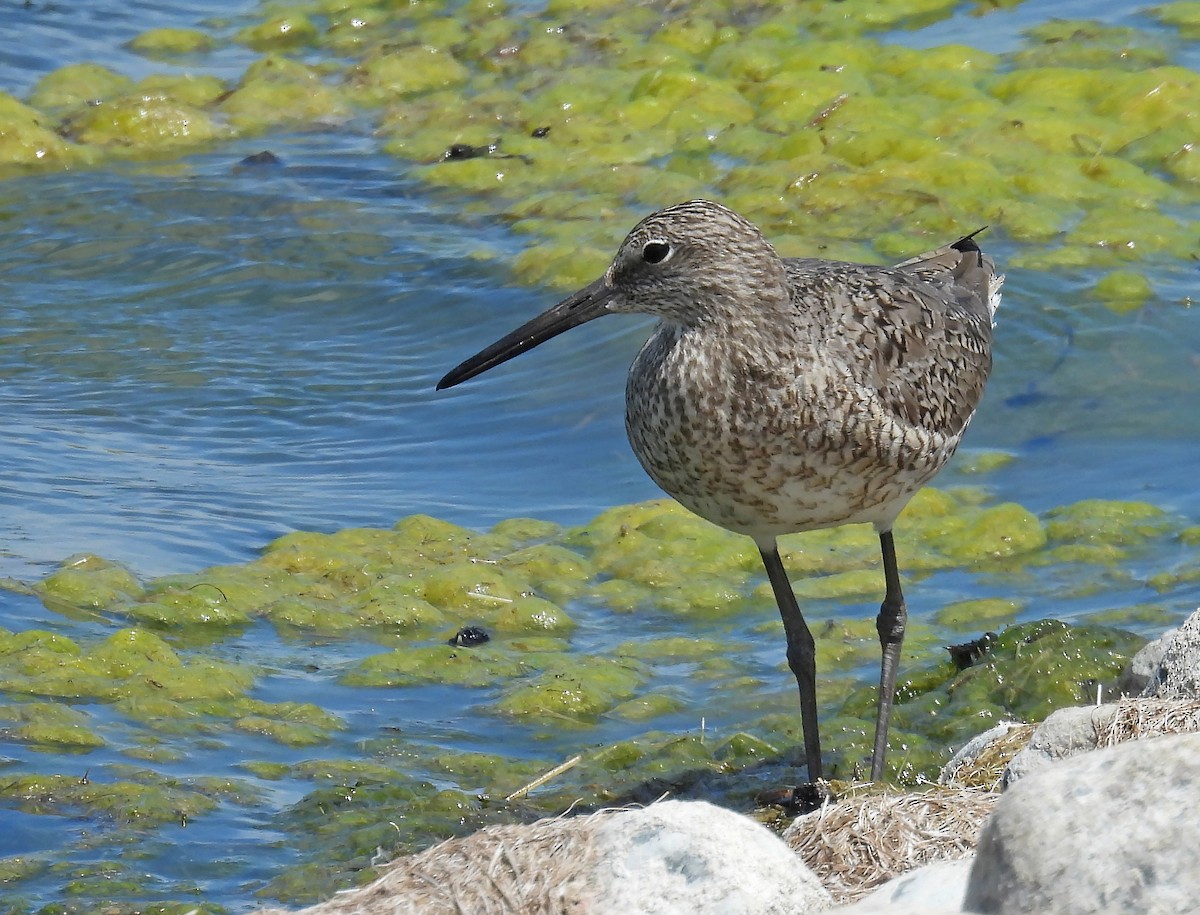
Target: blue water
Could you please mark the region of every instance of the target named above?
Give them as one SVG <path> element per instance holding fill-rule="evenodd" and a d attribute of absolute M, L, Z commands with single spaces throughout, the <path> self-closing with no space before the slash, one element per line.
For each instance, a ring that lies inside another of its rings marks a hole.
<path fill-rule="evenodd" d="M 437 395 L 432 386 L 446 368 L 554 300 L 554 293 L 507 286 L 503 260 L 520 249 L 497 221 L 463 215 L 452 200 L 426 196 L 364 137 L 329 134 L 270 138 L 284 168 L 237 168 L 238 159 L 264 145 L 261 139 L 188 160 L 165 174 L 104 171 L 9 180 L 0 186 L 7 237 L 0 261 L 7 302 L 0 370 L 5 380 L 0 432 L 4 510 L 0 574 L 28 578 L 82 550 L 121 560 L 146 577 L 245 559 L 271 538 L 289 530 L 391 524 L 399 516 L 422 511 L 478 527 L 518 513 L 578 524 L 612 504 L 656 495 L 627 449 L 621 419 L 624 373 L 648 327 L 643 319 L 616 318 L 582 329 L 468 386 Z M 1153 273 L 1159 298 L 1131 317 L 1117 317 L 1079 298 L 1090 277 L 1009 272 L 993 377 L 968 439 L 969 448 L 1012 450 L 1020 459 L 988 480 L 1000 495 L 1040 509 L 1085 497 L 1146 498 L 1191 516 L 1198 512 L 1193 453 L 1200 422 L 1186 400 L 1196 386 L 1197 312 L 1180 304 L 1195 288 L 1195 264 L 1164 264 Z"/>
<path fill-rule="evenodd" d="M 523 244 L 501 222 L 417 185 L 399 160 L 380 155 L 366 122 L 335 132 L 271 135 L 171 162 L 0 181 L 0 576 L 34 581 L 72 553 L 87 551 L 121 561 L 143 578 L 251 559 L 268 540 L 290 530 L 390 524 L 420 511 L 479 528 L 516 514 L 580 524 L 611 505 L 658 495 L 627 450 L 621 416 L 624 372 L 649 327 L 644 320 L 613 318 L 573 332 L 469 385 L 436 395 L 432 386 L 446 369 L 554 301 L 554 292 L 515 286 L 504 268 Z M 1003 449 L 1018 459 L 985 479 L 997 498 L 1043 510 L 1084 498 L 1144 499 L 1189 519 L 1199 520 L 1200 312 L 1192 303 L 1200 271 L 1195 261 L 1146 264 L 1157 295 L 1135 315 L 1116 316 L 1085 298 L 1093 274 L 1009 270 L 993 379 L 970 433 L 968 451 Z M 168 68 L 123 51 L 121 44 L 146 28 L 236 17 L 254 4 L 96 2 L 0 7 L 0 88 L 21 95 L 44 73 L 64 63 L 95 59 L 135 77 Z M 307 671 L 315 651 L 327 670 L 374 650 L 368 646 L 279 644 L 263 626 L 246 631 L 227 651 L 263 658 L 271 670 L 257 695 L 269 700 L 310 698 L 346 717 L 351 728 L 320 753 L 347 756 L 384 721 L 397 722 L 454 746 L 485 743 L 446 691 L 364 694 Z M 239 908 L 289 860 L 286 850 L 260 851 L 278 840 L 271 819 L 311 786 L 262 782 L 262 807 L 227 806 L 163 840 L 175 847 L 147 864 L 164 886 L 194 880 L 209 900 Z M 1021 28 L 1058 14 L 1146 24 L 1126 3 L 1028 3 L 978 19 L 965 14 L 899 38 L 915 44 L 955 41 L 1001 51 L 1016 45 Z M 0 808 L 0 857 L 60 847 L 85 829 L 80 822 Z M 186 761 L 156 768 L 181 777 L 232 772 L 237 759 L 304 759 L 262 738 L 229 747 L 186 741 Z M 51 613 L 35 600 L 0 590 L 0 627 L 87 634 L 95 627 Z M 82 771 L 122 760 L 113 750 L 59 760 L 6 744 L 0 756 L 5 771 Z M 1120 601 L 1166 600 L 1181 614 L 1200 601 L 1196 586 L 1154 596 L 1134 582 Z M 211 61 L 217 75 L 234 77 L 254 55 L 234 48 Z M 1042 608 L 1040 616 L 1102 609 L 1112 595 Z M 956 587 L 980 587 L 963 576 L 932 581 L 925 599 L 934 604 Z M 50 877 L 21 888 L 39 904 L 59 898 Z M 238 167 L 241 159 L 268 147 L 282 167 Z M 491 742 L 517 753 L 526 732 L 512 727 Z M 124 733 L 109 710 L 89 709 L 105 734 Z M 1016 250 L 999 235 L 988 246 L 1002 263 Z M 762 645 L 764 667 L 777 664 L 780 645 Z M 938 482 L 979 482 L 952 467 Z"/>

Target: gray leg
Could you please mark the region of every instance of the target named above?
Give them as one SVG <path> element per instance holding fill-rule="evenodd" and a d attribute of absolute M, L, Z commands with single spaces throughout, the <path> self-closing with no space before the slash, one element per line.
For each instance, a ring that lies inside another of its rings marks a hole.
<path fill-rule="evenodd" d="M 813 781 L 821 778 L 822 773 L 817 714 L 815 675 L 815 646 L 813 637 L 801 613 L 779 554 L 776 543 L 773 538 L 765 545 L 760 543 L 759 548 L 782 618 L 787 640 L 787 659 L 799 687 L 801 711 L 801 720 L 809 779 Z"/>
<path fill-rule="evenodd" d="M 880 533 L 880 538 L 886 585 L 885 597 L 877 619 L 877 627 L 882 649 L 879 702 L 870 776 L 873 781 L 881 781 L 887 747 L 887 736 L 893 703 L 898 666 L 907 619 L 907 611 L 901 587 L 891 530 Z"/>

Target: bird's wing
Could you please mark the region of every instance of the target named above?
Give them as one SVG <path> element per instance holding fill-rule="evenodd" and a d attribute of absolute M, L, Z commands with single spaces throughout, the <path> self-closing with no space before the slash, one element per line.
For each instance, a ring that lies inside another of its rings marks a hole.
<path fill-rule="evenodd" d="M 991 366 L 992 308 L 990 297 L 1000 289 L 991 262 L 971 243 L 963 250 L 950 245 L 894 268 L 809 260 L 787 261 L 797 295 L 795 306 L 807 316 L 803 324 L 817 335 L 813 342 L 824 358 L 862 392 L 861 402 L 918 428 L 956 437 L 966 425 L 978 403 Z"/>

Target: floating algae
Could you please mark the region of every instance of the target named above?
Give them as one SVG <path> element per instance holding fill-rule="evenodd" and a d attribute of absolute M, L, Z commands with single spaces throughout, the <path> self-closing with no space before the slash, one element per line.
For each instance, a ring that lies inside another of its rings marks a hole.
<path fill-rule="evenodd" d="M 28 100 L 32 107 L 48 112 L 76 109 L 83 105 L 94 104 L 120 96 L 133 89 L 133 80 L 108 68 L 92 63 L 68 64 L 42 77 L 34 86 Z"/>
<path fill-rule="evenodd" d="M 241 134 L 252 134 L 285 124 L 304 124 L 321 123 L 346 117 L 349 109 L 341 93 L 326 85 L 318 69 L 272 54 L 260 60 L 248 68 L 236 86 L 217 100 L 218 112 L 234 130 Z"/>
<path fill-rule="evenodd" d="M 531 10 L 492 3 L 343 6 L 316 2 L 273 7 L 239 29 L 233 39 L 266 54 L 220 94 L 188 92 L 184 84 L 136 88 L 126 76 L 92 64 L 72 64 L 43 77 L 29 97 L 31 115 L 0 105 L 0 137 L 39 126 L 45 142 L 9 144 L 3 162 L 59 168 L 104 155 L 157 154 L 288 124 L 314 127 L 360 115 L 376 124 L 381 147 L 405 162 L 408 173 L 432 188 L 459 195 L 464 208 L 506 214 L 536 252 L 514 259 L 516 277 L 526 282 L 573 286 L 603 267 L 617 231 L 651 207 L 692 196 L 716 196 L 749 215 L 789 254 L 897 258 L 983 224 L 1040 247 L 1016 253 L 1014 265 L 1115 267 L 1148 257 L 1189 257 L 1198 242 L 1195 229 L 1161 207 L 1196 202 L 1200 158 L 1193 150 L 1200 109 L 1200 75 L 1172 63 L 1170 44 L 1146 31 L 1085 21 L 1056 21 L 1032 27 L 1022 47 L 1000 56 L 957 44 L 916 50 L 888 42 L 879 33 L 944 18 L 959 5 L 939 0 L 887 4 L 855 0 L 747 10 L 701 0 L 663 10 L 605 2 Z M 151 56 L 199 55 L 229 39 L 169 28 L 143 34 L 131 46 Z M 1196 16 L 1184 1 L 1156 7 L 1152 14 L 1190 35 Z M 445 159 L 454 144 L 495 150 L 478 158 Z"/>
<path fill-rule="evenodd" d="M 141 33 L 128 43 L 128 47 L 135 52 L 151 58 L 170 58 L 207 52 L 217 47 L 213 37 L 204 32 L 192 29 L 170 28 L 158 28 Z"/>
<path fill-rule="evenodd" d="M 0 91 L 0 166 L 34 166 L 62 168 L 87 163 L 92 157 L 88 151 L 64 139 L 46 123 L 54 121 L 33 108 L 21 103 Z"/>

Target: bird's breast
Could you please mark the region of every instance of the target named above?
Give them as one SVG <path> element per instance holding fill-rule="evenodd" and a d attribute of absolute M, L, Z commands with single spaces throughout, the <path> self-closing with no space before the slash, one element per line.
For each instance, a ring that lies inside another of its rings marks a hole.
<path fill-rule="evenodd" d="M 835 364 L 802 347 L 771 347 L 772 361 L 685 333 L 660 333 L 641 350 L 631 369 L 626 390 L 626 425 L 631 447 L 651 479 L 684 506 L 718 525 L 753 536 L 781 534 L 861 521 L 889 525 L 905 503 L 950 457 L 958 440 L 928 433 L 894 416 Z"/>

